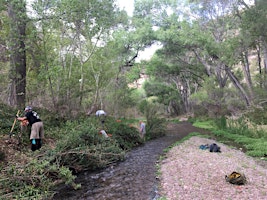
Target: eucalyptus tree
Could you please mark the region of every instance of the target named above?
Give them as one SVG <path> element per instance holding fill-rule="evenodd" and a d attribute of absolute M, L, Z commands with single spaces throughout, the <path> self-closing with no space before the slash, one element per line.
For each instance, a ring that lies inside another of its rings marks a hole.
<path fill-rule="evenodd" d="M 26 84 L 26 50 L 25 46 L 27 17 L 26 12 L 26 2 L 23 0 L 11 0 L 7 2 L 5 1 L 1 1 L 1 9 L 7 12 L 9 19 L 9 40 L 8 47 L 10 54 L 10 69 L 9 76 L 10 80 L 9 89 L 9 96 L 8 103 L 13 106 L 23 107 L 25 104 L 26 90 L 25 92 Z"/>
<path fill-rule="evenodd" d="M 113 82 L 109 85 L 109 105 L 113 106 L 112 110 L 113 110 L 115 116 L 124 116 L 125 110 L 134 106 L 135 104 L 132 96 L 134 89 L 128 87 L 128 84 L 132 83 L 133 79 L 129 78 L 129 73 L 131 73 L 132 69 L 138 69 L 137 76 L 136 78 L 139 78 L 140 73 L 142 70 L 142 64 L 136 63 L 137 58 L 142 52 L 146 48 L 153 44 L 154 37 L 154 33 L 150 16 L 145 14 L 145 11 L 142 7 L 142 3 L 136 1 L 133 16 L 124 16 L 125 23 L 120 25 L 112 34 L 112 40 L 108 44 L 110 48 L 109 52 L 113 52 L 114 57 L 113 62 L 118 64 L 118 69 L 114 72 L 116 72 L 116 77 Z"/>
<path fill-rule="evenodd" d="M 10 97 L 10 91 L 7 86 L 10 81 L 8 74 L 10 67 L 10 58 L 8 49 L 9 41 L 9 18 L 7 13 L 5 12 L 0 12 L 0 59 L 0 71 L 1 75 L 0 84 L 0 94 L 1 102 L 6 102 L 8 98 L 9 95 Z M 0 7 L 1 11 L 2 9 L 6 9 L 5 7 L 1 8 L 1 5 Z M 11 85 L 12 81 L 9 85 L 10 87 Z"/>
<path fill-rule="evenodd" d="M 215 39 L 215 33 L 219 31 L 224 27 L 226 28 L 224 32 L 226 37 L 221 37 L 217 51 L 215 47 L 215 52 L 209 53 L 209 57 L 213 57 L 215 61 L 222 64 L 227 75 L 235 87 L 236 87 L 245 103 L 249 105 L 256 103 L 258 98 L 255 98 L 255 93 L 254 89 L 257 85 L 257 79 L 252 79 L 252 74 L 259 74 L 260 78 L 260 86 L 264 78 L 266 72 L 262 73 L 261 60 L 266 61 L 266 55 L 266 1 L 255 1 L 254 4 L 247 4 L 245 0 L 230 1 L 201 1 L 193 1 L 201 4 L 201 9 L 199 9 L 201 18 L 201 23 L 205 18 L 209 21 L 208 26 L 201 30 L 210 31 L 213 33 Z M 215 20 L 215 23 L 221 27 L 215 27 L 216 32 L 212 31 L 210 24 L 215 12 L 220 17 Z M 242 84 L 243 80 L 235 76 L 234 72 L 240 69 L 239 65 L 241 67 L 246 85 Z M 209 11 L 212 7 L 215 11 L 219 8 L 218 4 L 219 2 L 227 13 Z M 258 63 L 258 71 L 257 69 L 254 59 L 253 59 L 255 50 L 257 51 Z M 220 22 L 222 21 L 226 22 L 225 27 Z M 264 68 L 264 61 L 263 66 Z"/>
<path fill-rule="evenodd" d="M 195 92 L 196 92 L 198 87 L 201 86 L 201 82 L 208 76 L 208 73 L 198 60 L 195 57 L 194 53 L 189 51 L 188 49 L 190 45 L 189 43 L 185 43 L 186 38 L 182 36 L 188 35 L 185 24 L 178 22 L 173 22 L 169 21 L 170 25 L 168 28 L 166 25 L 167 20 L 165 20 L 165 24 L 164 28 L 158 30 L 158 37 L 163 44 L 163 48 L 157 51 L 149 65 L 148 70 L 149 74 L 164 82 L 167 87 L 172 88 L 176 93 L 172 92 L 169 96 L 168 108 L 169 112 L 179 110 L 179 113 L 175 112 L 176 115 L 191 111 L 191 106 L 189 101 L 189 97 Z M 178 107 L 182 107 L 182 109 L 177 109 Z"/>
<path fill-rule="evenodd" d="M 266 21 L 267 5 L 266 1 L 256 0 L 253 5 L 248 5 L 244 0 L 240 0 L 240 4 L 244 7 L 242 12 L 235 12 L 239 17 L 241 21 L 241 31 L 240 31 L 244 38 L 244 42 L 247 46 L 250 52 L 257 51 L 257 64 L 256 64 L 258 71 L 258 80 L 254 82 L 254 86 L 259 87 L 266 90 L 266 77 L 267 69 L 266 71 L 267 61 L 267 44 L 266 25 L 267 27 Z M 246 65 L 249 65 L 248 61 Z"/>
<path fill-rule="evenodd" d="M 240 61 L 241 61 L 243 66 L 245 64 L 244 59 L 246 54 L 247 48 L 243 45 L 242 40 L 242 36 L 238 32 L 240 25 L 240 21 L 238 17 L 234 14 L 234 10 L 238 5 L 238 1 L 223 1 L 193 1 L 198 3 L 196 4 L 202 6 L 194 11 L 199 18 L 198 23 L 199 21 L 200 32 L 208 32 L 210 35 L 209 42 L 205 47 L 207 59 L 202 56 L 198 58 L 206 61 L 210 60 L 213 66 L 214 74 L 219 78 L 218 74 L 224 73 L 226 76 L 233 84 L 239 93 L 241 98 L 247 105 L 251 105 L 253 97 L 253 93 L 249 75 L 247 76 L 247 85 L 249 89 L 250 93 L 247 92 L 247 91 L 241 83 L 241 80 L 234 74 Z M 246 73 L 243 74 L 248 75 L 250 74 Z M 242 69 L 246 69 L 245 67 Z"/>
<path fill-rule="evenodd" d="M 189 98 L 192 91 L 194 91 L 201 82 L 203 78 L 200 76 L 205 76 L 205 71 L 196 58 L 192 51 L 189 51 L 190 45 L 194 46 L 193 41 L 187 36 L 192 29 L 192 26 L 184 20 L 184 22 L 179 20 L 180 13 L 175 11 L 174 3 L 170 1 L 158 1 L 154 4 L 151 4 L 152 1 L 146 1 L 146 4 L 141 8 L 146 7 L 149 11 L 145 12 L 145 15 L 150 17 L 155 33 L 156 37 L 154 40 L 160 41 L 162 45 L 162 49 L 158 50 L 156 54 L 148 64 L 146 73 L 148 73 L 151 77 L 155 77 L 155 81 L 148 83 L 145 88 L 148 95 L 154 95 L 158 97 L 158 101 L 164 104 L 168 107 L 167 111 L 177 115 L 186 112 L 190 112 L 190 107 Z M 159 87 L 160 92 L 154 91 L 154 89 Z M 149 88 L 154 88 L 153 90 Z"/>
<path fill-rule="evenodd" d="M 47 106 L 52 102 L 55 109 L 59 109 L 76 110 L 71 108 L 83 108 L 83 107 L 100 101 L 99 85 L 100 76 L 107 78 L 112 78 L 109 68 L 112 69 L 114 62 L 114 55 L 109 53 L 107 45 L 112 38 L 110 36 L 119 24 L 123 23 L 123 19 L 120 12 L 116 9 L 114 2 L 110 0 L 98 1 L 99 0 L 89 1 L 34 1 L 32 5 L 32 25 L 35 29 L 32 32 L 32 40 L 28 42 L 31 47 L 31 52 L 32 64 L 38 64 L 38 67 L 32 67 L 30 79 L 34 82 L 40 81 L 44 87 L 40 90 L 32 89 L 35 85 L 28 85 L 29 90 L 34 91 L 35 97 L 34 101 L 42 102 L 40 94 L 47 99 L 42 103 Z M 95 72 L 94 76 L 90 75 Z"/>
<path fill-rule="evenodd" d="M 218 1 L 192 0 L 186 4 L 185 1 L 157 1 L 151 6 L 151 1 L 148 0 L 146 6 L 151 10 L 146 14 L 151 17 L 153 25 L 159 29 L 156 32 L 157 38 L 162 44 L 163 48 L 157 52 L 162 64 L 158 67 L 153 72 L 157 77 L 164 78 L 166 83 L 174 83 L 177 87 L 177 91 L 180 95 L 186 111 L 188 112 L 190 107 L 188 100 L 193 91 L 195 92 L 207 78 L 211 79 L 215 78 L 213 83 L 215 87 L 219 87 L 221 91 L 229 85 L 229 80 L 235 87 L 240 94 L 240 98 L 244 101 L 246 105 L 250 105 L 253 97 L 253 93 L 248 94 L 246 89 L 242 83 L 242 79 L 233 72 L 237 72 L 237 67 L 240 61 L 244 61 L 242 56 L 246 50 L 241 41 L 242 37 L 238 32 L 240 23 L 240 19 L 234 14 L 234 9 L 239 6 L 237 1 L 222 0 Z M 226 95 L 219 91 L 215 104 L 220 106 Z M 247 86 L 251 87 L 251 82 L 247 81 Z M 162 71 L 166 73 L 157 73 Z"/>

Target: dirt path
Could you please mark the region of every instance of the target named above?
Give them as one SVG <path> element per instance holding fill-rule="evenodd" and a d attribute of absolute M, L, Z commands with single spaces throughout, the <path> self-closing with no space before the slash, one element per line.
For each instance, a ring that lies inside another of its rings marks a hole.
<path fill-rule="evenodd" d="M 188 122 L 183 122 L 179 124 L 172 123 L 168 125 L 167 135 L 163 137 L 146 143 L 142 146 L 135 149 L 128 153 L 125 161 L 112 166 L 102 171 L 90 173 L 86 172 L 78 176 L 77 183 L 82 184 L 82 189 L 76 191 L 66 187 L 60 188 L 54 198 L 56 200 L 78 199 L 95 200 L 95 199 L 102 200 L 134 200 L 138 199 L 143 200 L 152 199 L 156 199 L 157 193 L 156 167 L 155 166 L 157 161 L 162 154 L 163 150 L 175 142 L 182 139 L 190 133 L 193 132 L 208 133 L 205 130 L 194 127 Z"/>

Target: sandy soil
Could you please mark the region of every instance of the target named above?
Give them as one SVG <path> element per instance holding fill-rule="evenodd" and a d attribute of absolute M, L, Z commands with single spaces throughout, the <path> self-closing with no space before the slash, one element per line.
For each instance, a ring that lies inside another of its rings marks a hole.
<path fill-rule="evenodd" d="M 217 142 L 213 140 L 199 137 L 192 137 L 192 138 L 179 145 L 174 147 L 167 153 L 166 157 L 161 164 L 160 191 L 160 196 L 165 197 L 169 200 L 219 200 L 248 200 L 252 199 L 263 200 L 267 200 L 267 170 L 266 165 L 261 165 L 252 158 L 247 156 L 239 150 Z M 234 171 L 244 173 L 247 179 L 247 184 L 239 186 L 228 183 L 225 179 L 225 175 L 230 175 Z M 218 144 L 221 148 L 221 153 L 212 153 L 207 150 L 200 149 L 199 146 L 203 144 L 211 144 L 213 143 Z"/>

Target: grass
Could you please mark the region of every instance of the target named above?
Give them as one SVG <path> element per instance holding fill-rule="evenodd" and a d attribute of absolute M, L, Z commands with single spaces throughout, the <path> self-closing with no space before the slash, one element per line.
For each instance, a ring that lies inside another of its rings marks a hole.
<path fill-rule="evenodd" d="M 253 157 L 257 157 L 267 161 L 267 142 L 266 137 L 260 137 L 264 135 L 264 134 L 259 135 L 255 134 L 258 130 L 249 129 L 247 128 L 244 132 L 243 127 L 245 126 L 240 125 L 240 127 L 235 128 L 231 127 L 231 128 L 218 129 L 213 121 L 196 121 L 193 125 L 197 127 L 206 129 L 211 130 L 212 134 L 215 138 L 216 140 L 228 145 L 240 148 L 248 155 Z"/>
<path fill-rule="evenodd" d="M 209 120 L 207 121 L 195 121 L 193 124 L 193 126 L 200 128 L 202 128 L 208 130 L 212 130 L 216 128 L 216 126 L 214 122 L 215 121 Z"/>

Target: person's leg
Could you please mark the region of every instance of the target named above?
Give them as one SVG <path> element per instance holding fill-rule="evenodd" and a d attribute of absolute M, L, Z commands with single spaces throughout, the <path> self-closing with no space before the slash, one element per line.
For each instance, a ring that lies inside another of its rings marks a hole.
<path fill-rule="evenodd" d="M 33 151 L 37 150 L 37 146 L 36 139 L 32 139 L 30 140 L 31 142 L 31 150 Z"/>
<path fill-rule="evenodd" d="M 33 124 L 32 123 L 31 132 L 30 138 L 31 144 L 31 150 L 34 151 L 38 149 L 37 139 L 41 139 L 39 137 L 39 126 L 38 122 Z"/>
<path fill-rule="evenodd" d="M 39 124 L 39 133 L 40 139 L 43 139 L 44 137 L 44 129 L 43 122 L 38 122 Z"/>
<path fill-rule="evenodd" d="M 42 139 L 36 139 L 36 150 L 40 149 L 42 145 L 41 140 Z"/>

